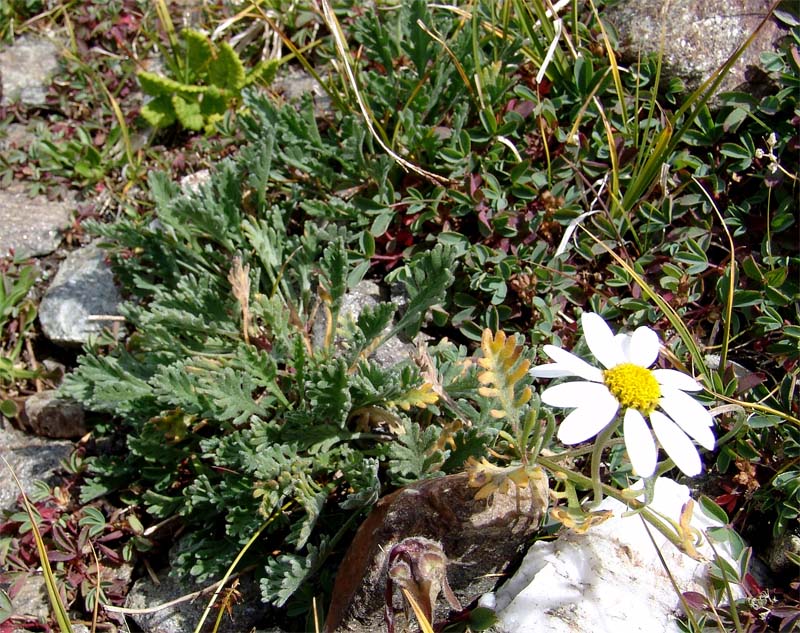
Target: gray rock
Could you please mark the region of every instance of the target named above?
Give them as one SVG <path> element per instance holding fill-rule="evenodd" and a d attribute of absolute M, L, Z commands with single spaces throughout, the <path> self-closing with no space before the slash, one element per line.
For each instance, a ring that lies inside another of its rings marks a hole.
<path fill-rule="evenodd" d="M 209 169 L 201 169 L 201 170 L 185 176 L 180 179 L 180 186 L 186 193 L 199 191 L 201 187 L 209 181 L 211 177 L 211 173 Z"/>
<path fill-rule="evenodd" d="M 294 66 L 283 66 L 279 69 L 278 74 L 272 83 L 271 88 L 282 95 L 285 100 L 291 102 L 297 102 L 306 94 L 311 94 L 313 98 L 315 117 L 321 118 L 332 113 L 333 109 L 331 99 L 324 89 L 305 69 Z"/>
<path fill-rule="evenodd" d="M 7 256 L 12 250 L 16 256 L 27 257 L 45 255 L 53 252 L 61 242 L 61 232 L 70 225 L 72 203 L 52 201 L 43 196 L 32 198 L 22 191 L 14 191 L 0 190 L 0 258 Z"/>
<path fill-rule="evenodd" d="M 779 575 L 797 573 L 798 569 L 797 564 L 789 557 L 789 553 L 800 558 L 800 532 L 795 532 L 788 530 L 779 537 L 774 540 L 769 549 L 768 554 L 768 562 L 770 570 Z"/>
<path fill-rule="evenodd" d="M 32 575 L 27 577 L 19 591 L 12 600 L 13 611 L 15 615 L 29 619 L 38 619 L 42 621 L 46 621 L 50 614 L 49 601 L 45 582 L 43 576 L 39 575 Z"/>
<path fill-rule="evenodd" d="M 45 582 L 43 575 L 30 575 L 24 582 L 20 590 L 11 601 L 15 615 L 30 620 L 36 619 L 42 622 L 46 621 L 52 612 Z M 73 633 L 89 633 L 90 629 L 86 625 L 72 622 L 71 625 Z M 131 568 L 127 566 L 125 573 L 130 574 Z M 28 629 L 19 629 L 19 633 L 23 633 Z"/>
<path fill-rule="evenodd" d="M 2 135 L 0 138 L 0 151 L 8 151 L 14 149 L 23 149 L 28 147 L 36 138 L 35 134 L 25 125 L 18 123 L 11 123 L 1 131 Z"/>
<path fill-rule="evenodd" d="M 376 284 L 367 280 L 362 280 L 344 296 L 339 316 L 339 327 L 347 327 L 347 321 L 355 321 L 366 306 L 374 306 L 381 302 L 380 287 Z M 404 342 L 395 336 L 388 340 L 372 354 L 371 358 L 384 368 L 388 368 L 412 357 L 416 351 L 414 345 Z M 327 319 L 321 310 L 320 315 L 313 324 L 313 340 L 316 347 L 324 346 Z"/>
<path fill-rule="evenodd" d="M 0 428 L 0 454 L 8 461 L 10 466 L 22 484 L 27 495 L 33 491 L 33 483 L 37 480 L 52 481 L 54 470 L 58 468 L 61 461 L 67 458 L 73 449 L 73 444 L 68 441 L 55 441 L 32 436 L 4 424 Z M 0 463 L 3 473 L 0 477 L 0 509 L 7 509 L 13 506 L 20 492 L 14 481 L 10 476 L 4 464 Z"/>
<path fill-rule="evenodd" d="M 122 299 L 114 283 L 112 271 L 105 261 L 103 251 L 93 243 L 69 254 L 60 267 L 52 283 L 46 292 L 39 309 L 39 318 L 43 332 L 51 341 L 64 345 L 84 344 L 92 334 L 96 334 L 107 327 L 113 327 L 119 323 L 113 317 L 119 315 L 118 305 Z"/>
<path fill-rule="evenodd" d="M 84 411 L 80 403 L 70 399 L 59 397 L 56 390 L 46 390 L 32 395 L 26 399 L 21 423 L 27 432 L 44 437 L 64 439 L 78 438 L 86 434 L 87 430 L 84 421 Z"/>
<path fill-rule="evenodd" d="M 145 633 L 184 633 L 194 630 L 202 615 L 211 596 L 209 594 L 150 613 L 134 614 L 130 616 Z M 135 583 L 127 597 L 125 607 L 131 609 L 152 608 L 195 592 L 200 588 L 190 580 L 172 578 L 165 573 L 159 577 L 158 586 L 148 577 L 140 579 Z M 223 619 L 219 631 L 223 633 L 241 633 L 250 629 L 269 612 L 269 607 L 261 602 L 260 591 L 257 584 L 245 577 L 238 587 L 242 600 L 232 605 L 231 618 L 227 614 Z M 205 623 L 213 622 L 217 614 L 217 610 L 212 608 Z"/>
<path fill-rule="evenodd" d="M 665 28 L 664 41 L 664 76 L 681 78 L 691 90 L 696 88 L 727 60 L 732 53 L 749 37 L 773 4 L 772 0 L 686 0 L 670 3 L 666 11 L 664 0 L 622 0 L 605 12 L 605 17 L 619 32 L 622 58 L 625 63 L 634 64 L 640 53 L 656 54 L 660 51 L 662 24 Z M 748 82 L 758 80 L 759 56 L 761 52 L 774 49 L 774 42 L 782 33 L 773 19 L 732 68 L 719 90 L 748 89 Z"/>
<path fill-rule="evenodd" d="M 0 51 L 0 75 L 2 79 L 2 97 L 0 105 L 7 105 L 14 102 L 20 102 L 25 105 L 36 106 L 45 104 L 47 91 L 51 78 L 58 68 L 58 47 L 52 42 L 43 38 L 24 36 L 17 39 L 14 44 Z"/>

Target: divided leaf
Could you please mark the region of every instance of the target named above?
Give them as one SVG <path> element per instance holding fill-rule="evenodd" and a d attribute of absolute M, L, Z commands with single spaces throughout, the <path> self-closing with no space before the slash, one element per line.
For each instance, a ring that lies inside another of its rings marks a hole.
<path fill-rule="evenodd" d="M 333 343 L 338 322 L 339 314 L 347 287 L 348 259 L 343 239 L 338 239 L 325 248 L 320 263 L 322 275 L 319 290 L 326 313 L 325 347 L 329 349 Z"/>
<path fill-rule="evenodd" d="M 497 419 L 509 419 L 514 425 L 519 420 L 522 407 L 531 399 L 532 393 L 528 371 L 531 365 L 530 360 L 524 357 L 524 347 L 517 342 L 517 336 L 507 337 L 503 331 L 498 331 L 494 337 L 488 328 L 483 331 L 481 343 L 483 357 L 478 359 L 478 364 L 485 370 L 477 375 L 481 386 L 478 391 L 484 397 L 497 399 L 499 406 L 490 410 L 490 415 Z"/>
<path fill-rule="evenodd" d="M 306 385 L 306 396 L 317 417 L 344 428 L 351 410 L 352 403 L 349 388 L 349 380 L 347 363 L 340 359 L 320 368 L 313 374 L 309 373 L 309 378 Z"/>
<path fill-rule="evenodd" d="M 400 408 L 405 411 L 409 411 L 411 407 L 424 408 L 431 404 L 435 404 L 438 400 L 438 395 L 433 391 L 433 387 L 431 383 L 426 382 L 419 386 L 411 389 L 399 397 L 392 400 L 389 404 Z"/>
<path fill-rule="evenodd" d="M 261 580 L 260 584 L 263 600 L 279 607 L 283 606 L 299 589 L 303 584 L 317 569 L 327 555 L 327 544 L 324 540 L 319 547 L 309 544 L 305 553 L 301 554 L 282 554 L 276 558 L 268 561 L 266 568 L 266 577 Z"/>
<path fill-rule="evenodd" d="M 438 448 L 438 438 L 441 431 L 440 427 L 433 425 L 429 426 L 423 430 L 419 424 L 404 421 L 405 433 L 400 435 L 390 444 L 386 448 L 386 452 L 389 457 L 389 471 L 394 482 L 401 485 L 424 479 L 439 471 L 449 452 Z"/>
<path fill-rule="evenodd" d="M 392 335 L 402 330 L 408 338 L 413 338 L 419 331 L 429 309 L 444 301 L 447 288 L 452 284 L 457 257 L 456 249 L 438 243 L 434 248 L 417 257 L 408 265 L 398 271 L 396 275 L 390 275 L 387 279 L 391 281 L 398 280 L 402 281 L 409 296 L 408 304 L 405 312 L 391 332 Z M 389 338 L 389 334 L 383 338 Z"/>

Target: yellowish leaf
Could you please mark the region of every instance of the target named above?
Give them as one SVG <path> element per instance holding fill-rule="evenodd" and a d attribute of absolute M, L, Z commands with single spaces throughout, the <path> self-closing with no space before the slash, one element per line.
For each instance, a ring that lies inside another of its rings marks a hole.
<path fill-rule="evenodd" d="M 530 387 L 522 382 L 529 374 L 530 360 L 523 357 L 524 347 L 518 343 L 518 336 L 508 337 L 502 330 L 493 334 L 489 329 L 485 329 L 482 334 L 481 343 L 482 357 L 478 359 L 478 364 L 484 371 L 479 372 L 478 379 L 480 386 L 478 392 L 484 397 L 497 399 L 499 405 L 492 408 L 489 413 L 495 419 L 509 418 L 513 427 L 517 424 L 521 413 L 520 409 L 530 401 L 532 394 Z"/>
<path fill-rule="evenodd" d="M 550 509 L 550 513 L 551 517 L 572 531 L 581 534 L 586 533 L 589 529 L 606 521 L 613 516 L 613 512 L 609 510 L 586 512 L 579 508 L 567 508 L 562 506 Z"/>
<path fill-rule="evenodd" d="M 419 408 L 426 408 L 428 404 L 433 404 L 437 402 L 439 397 L 433 389 L 433 385 L 427 382 L 418 387 L 414 388 L 410 390 L 397 399 L 388 403 L 389 404 L 400 408 L 407 412 L 413 406 Z"/>

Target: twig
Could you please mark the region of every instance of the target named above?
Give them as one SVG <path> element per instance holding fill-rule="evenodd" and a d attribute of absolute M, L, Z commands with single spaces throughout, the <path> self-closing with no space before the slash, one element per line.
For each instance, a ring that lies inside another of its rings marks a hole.
<path fill-rule="evenodd" d="M 139 608 L 127 608 L 110 605 L 103 605 L 106 611 L 126 615 L 135 615 L 155 613 L 169 607 L 189 601 L 208 593 L 212 592 L 229 580 L 233 578 L 237 578 L 255 568 L 255 565 L 243 569 L 239 572 L 197 591 L 185 595 L 153 607 Z"/>

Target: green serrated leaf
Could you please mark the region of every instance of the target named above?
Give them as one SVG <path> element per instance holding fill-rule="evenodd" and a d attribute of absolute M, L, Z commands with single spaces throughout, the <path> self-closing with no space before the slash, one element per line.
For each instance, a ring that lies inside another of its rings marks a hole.
<path fill-rule="evenodd" d="M 351 410 L 352 401 L 349 388 L 349 376 L 347 364 L 344 360 L 339 359 L 326 366 L 320 368 L 308 377 L 305 388 L 306 396 L 318 419 L 326 420 L 344 429 L 344 427 Z"/>
<path fill-rule="evenodd" d="M 447 457 L 448 452 L 437 449 L 436 445 L 441 431 L 440 427 L 432 425 L 422 430 L 419 424 L 404 421 L 405 433 L 399 436 L 388 448 L 386 452 L 389 457 L 389 471 L 394 482 L 400 485 L 423 479 L 435 473 Z"/>
<path fill-rule="evenodd" d="M 142 494 L 142 499 L 148 512 L 157 518 L 162 519 L 174 515 L 179 508 L 183 505 L 183 501 L 181 497 L 172 497 L 157 493 L 151 490 L 147 490 Z"/>
<path fill-rule="evenodd" d="M 327 308 L 327 317 L 326 348 L 332 345 L 339 318 L 339 314 L 347 287 L 348 259 L 347 251 L 343 239 L 338 239 L 325 248 L 320 263 L 322 278 L 320 282 L 320 292 L 324 304 Z"/>
<path fill-rule="evenodd" d="M 262 596 L 264 600 L 278 607 L 282 606 L 294 595 L 307 579 L 311 577 L 327 555 L 327 544 L 324 540 L 318 548 L 309 543 L 306 554 L 283 554 L 268 561 L 266 568 L 266 577 L 262 579 L 260 584 Z"/>
<path fill-rule="evenodd" d="M 161 95 L 144 104 L 140 111 L 141 116 L 152 126 L 156 128 L 163 128 L 168 127 L 176 122 L 176 114 L 170 95 Z"/>
<path fill-rule="evenodd" d="M 397 308 L 394 304 L 386 302 L 382 302 L 377 304 L 364 306 L 356 320 L 356 325 L 362 334 L 367 346 L 380 337 L 391 323 Z"/>
<path fill-rule="evenodd" d="M 186 73 L 185 79 L 187 83 L 201 83 L 209 73 L 209 66 L 213 57 L 213 48 L 210 40 L 206 35 L 197 31 L 189 29 L 184 29 L 181 34 L 185 44 L 186 51 L 183 65 Z"/>
<path fill-rule="evenodd" d="M 250 374 L 244 371 L 237 371 L 227 366 L 222 371 L 211 374 L 205 374 L 198 385 L 198 389 L 207 394 L 211 408 L 207 413 L 216 420 L 223 421 L 229 420 L 235 425 L 240 424 L 252 416 L 265 416 L 273 400 L 264 394 L 256 401 L 254 397 L 256 386 Z"/>
<path fill-rule="evenodd" d="M 217 49 L 217 53 L 209 65 L 208 72 L 209 83 L 223 90 L 238 93 L 245 84 L 245 71 L 241 60 L 236 52 L 231 45 L 226 42 L 222 42 Z"/>
<path fill-rule="evenodd" d="M 301 506 L 305 512 L 303 519 L 295 523 L 293 533 L 287 540 L 293 543 L 298 551 L 306 545 L 322 513 L 329 494 L 333 488 L 333 484 L 320 485 L 313 481 L 306 473 L 301 473 L 293 486 L 294 498 Z"/>
<path fill-rule="evenodd" d="M 389 281 L 400 280 L 405 285 L 409 298 L 406 310 L 389 335 L 385 336 L 384 340 L 402 330 L 409 339 L 414 337 L 420 329 L 427 313 L 430 308 L 444 301 L 447 288 L 453 283 L 456 260 L 456 252 L 453 247 L 437 244 L 434 248 L 417 257 L 409 264 L 395 274 L 388 277 Z"/>
<path fill-rule="evenodd" d="M 182 126 L 188 129 L 198 131 L 202 130 L 204 126 L 204 122 L 199 101 L 188 101 L 179 95 L 175 94 L 171 97 L 171 102 L 175 112 L 176 117 Z"/>
<path fill-rule="evenodd" d="M 177 94 L 187 96 L 193 94 L 199 94 L 206 90 L 203 86 L 179 82 L 173 79 L 147 71 L 140 71 L 137 76 L 144 92 L 155 97 L 162 96 L 170 96 Z"/>
<path fill-rule="evenodd" d="M 266 211 L 266 193 L 271 174 L 274 140 L 273 130 L 271 127 L 264 130 L 265 141 L 257 146 L 250 146 L 241 150 L 245 155 L 249 167 L 248 184 L 255 193 L 257 201 L 256 207 L 257 213 L 262 214 Z"/>

